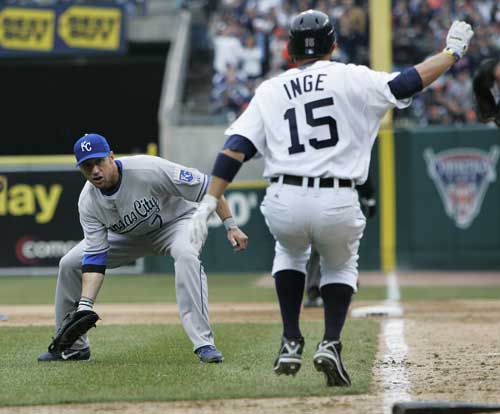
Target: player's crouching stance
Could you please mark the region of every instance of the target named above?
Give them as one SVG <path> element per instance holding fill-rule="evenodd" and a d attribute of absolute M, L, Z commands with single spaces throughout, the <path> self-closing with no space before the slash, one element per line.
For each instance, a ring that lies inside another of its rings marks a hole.
<path fill-rule="evenodd" d="M 208 315 L 207 279 L 199 259 L 201 243 L 194 244 L 190 242 L 188 227 L 189 220 L 206 191 L 210 178 L 196 170 L 179 165 L 158 157 L 139 155 L 116 159 L 105 138 L 96 134 L 86 134 L 75 143 L 74 150 L 78 166 L 87 180 L 80 195 L 78 206 L 84 239 L 60 260 L 56 292 L 56 334 L 47 351 L 38 357 L 40 361 L 88 360 L 91 356 L 87 332 L 100 319 L 93 309 L 94 302 L 103 282 L 106 268 L 114 268 L 124 265 L 144 256 L 169 254 L 175 261 L 176 296 L 182 324 L 201 362 L 214 363 L 223 361 L 223 355 L 216 349 Z M 215 210 L 226 226 L 228 239 L 236 251 L 245 250 L 248 238 L 236 225 L 231 216 L 231 212 L 224 198 L 220 198 L 210 213 Z"/>
<path fill-rule="evenodd" d="M 279 352 L 273 368 L 277 374 L 295 375 L 301 367 L 304 341 L 299 325 L 299 317 L 304 289 L 306 266 L 312 242 L 320 254 L 321 273 L 320 290 L 324 304 L 325 332 L 316 349 L 313 360 L 315 368 L 326 376 L 328 386 L 350 386 L 351 380 L 341 359 L 341 333 L 358 277 L 358 249 L 365 225 L 365 218 L 361 211 L 355 186 L 364 183 L 368 174 L 371 150 L 384 115 L 391 107 L 404 108 L 411 103 L 411 97 L 431 83 L 447 70 L 465 53 L 473 33 L 471 27 L 463 22 L 454 22 L 449 31 L 445 50 L 414 67 L 392 74 L 373 71 L 366 67 L 329 62 L 335 46 L 335 32 L 327 15 L 318 11 L 309 10 L 300 14 L 292 21 L 288 49 L 298 67 L 262 83 L 246 110 L 226 131 L 229 138 L 215 162 L 208 191 L 192 220 L 192 239 L 199 243 L 207 236 L 207 217 L 215 208 L 226 187 L 233 179 L 243 163 L 259 152 L 265 159 L 264 175 L 270 182 L 261 210 L 276 241 L 273 273 L 284 328 Z"/>

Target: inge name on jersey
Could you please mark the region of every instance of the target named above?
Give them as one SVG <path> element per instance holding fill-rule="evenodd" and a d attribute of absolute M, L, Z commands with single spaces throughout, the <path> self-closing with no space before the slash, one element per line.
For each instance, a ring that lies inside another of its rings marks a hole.
<path fill-rule="evenodd" d="M 322 84 L 327 74 L 323 73 L 316 74 L 306 74 L 306 75 L 290 79 L 285 83 L 283 85 L 289 99 L 292 99 L 307 92 L 316 91 L 324 91 Z"/>
<path fill-rule="evenodd" d="M 110 230 L 117 233 L 125 233 L 131 231 L 156 213 L 160 212 L 159 202 L 157 198 L 152 197 L 149 199 L 144 198 L 139 200 L 134 200 L 133 205 L 134 208 L 128 213 L 124 215 L 115 223 L 109 227 Z M 152 225 L 156 224 L 156 220 L 160 220 L 159 225 L 160 227 L 162 224 L 162 220 L 160 215 L 156 214 L 156 216 L 151 224 Z"/>

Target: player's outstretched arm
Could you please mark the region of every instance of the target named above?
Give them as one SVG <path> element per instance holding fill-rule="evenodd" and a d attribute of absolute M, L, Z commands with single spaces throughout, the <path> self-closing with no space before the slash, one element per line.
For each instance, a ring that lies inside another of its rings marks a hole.
<path fill-rule="evenodd" d="M 444 73 L 457 61 L 466 53 L 471 39 L 474 33 L 470 25 L 462 21 L 454 21 L 449 30 L 446 41 L 446 46 L 442 53 L 435 55 L 421 63 L 415 66 L 415 68 L 420 76 L 424 88 L 428 86 Z"/>

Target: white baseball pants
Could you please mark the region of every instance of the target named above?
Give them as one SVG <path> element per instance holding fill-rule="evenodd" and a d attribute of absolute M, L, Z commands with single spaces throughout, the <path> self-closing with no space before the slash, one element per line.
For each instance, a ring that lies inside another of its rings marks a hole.
<path fill-rule="evenodd" d="M 280 181 L 272 184 L 267 188 L 266 195 L 261 205 L 261 210 L 268 226 L 276 241 L 272 274 L 288 269 L 306 273 L 306 265 L 310 255 L 311 243 L 315 245 L 320 255 L 321 276 L 320 287 L 328 284 L 337 283 L 349 285 L 357 292 L 356 284 L 358 277 L 358 248 L 366 224 L 366 220 L 360 208 L 357 191 L 353 188 L 345 187 L 319 188 L 319 179 L 314 180 L 315 187 L 307 187 L 307 178 L 301 186 L 284 184 Z"/>

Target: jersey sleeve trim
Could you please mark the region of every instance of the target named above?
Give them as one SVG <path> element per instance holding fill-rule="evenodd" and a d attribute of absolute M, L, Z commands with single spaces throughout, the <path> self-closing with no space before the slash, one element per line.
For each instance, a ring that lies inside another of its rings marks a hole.
<path fill-rule="evenodd" d="M 93 254 L 84 254 L 82 262 L 82 266 L 89 265 L 104 265 L 104 267 L 107 263 L 107 260 L 108 252 L 103 252 L 105 253 Z"/>
<path fill-rule="evenodd" d="M 205 173 L 203 176 L 203 182 L 201 186 L 200 191 L 198 194 L 198 195 L 195 200 L 197 201 L 195 202 L 199 202 L 206 192 L 206 188 L 208 187 L 208 182 L 209 180 L 207 175 Z"/>
<path fill-rule="evenodd" d="M 403 109 L 409 107 L 412 102 L 412 97 L 404 98 L 401 99 L 395 96 L 392 90 L 390 82 L 394 79 L 400 75 L 398 73 L 394 73 L 389 75 L 391 75 L 391 79 L 385 84 L 384 88 L 383 93 L 386 99 L 394 106 L 399 109 Z"/>
<path fill-rule="evenodd" d="M 244 162 L 252 158 L 257 152 L 255 145 L 247 138 L 241 135 L 234 134 L 230 136 L 226 141 L 224 145 L 223 149 L 227 149 L 243 153 L 245 157 Z"/>
<path fill-rule="evenodd" d="M 410 98 L 415 94 L 423 89 L 423 83 L 421 78 L 418 72 L 414 67 L 410 67 L 405 69 L 398 75 L 390 81 L 388 83 L 390 89 L 395 98 L 399 100 L 404 99 Z"/>

